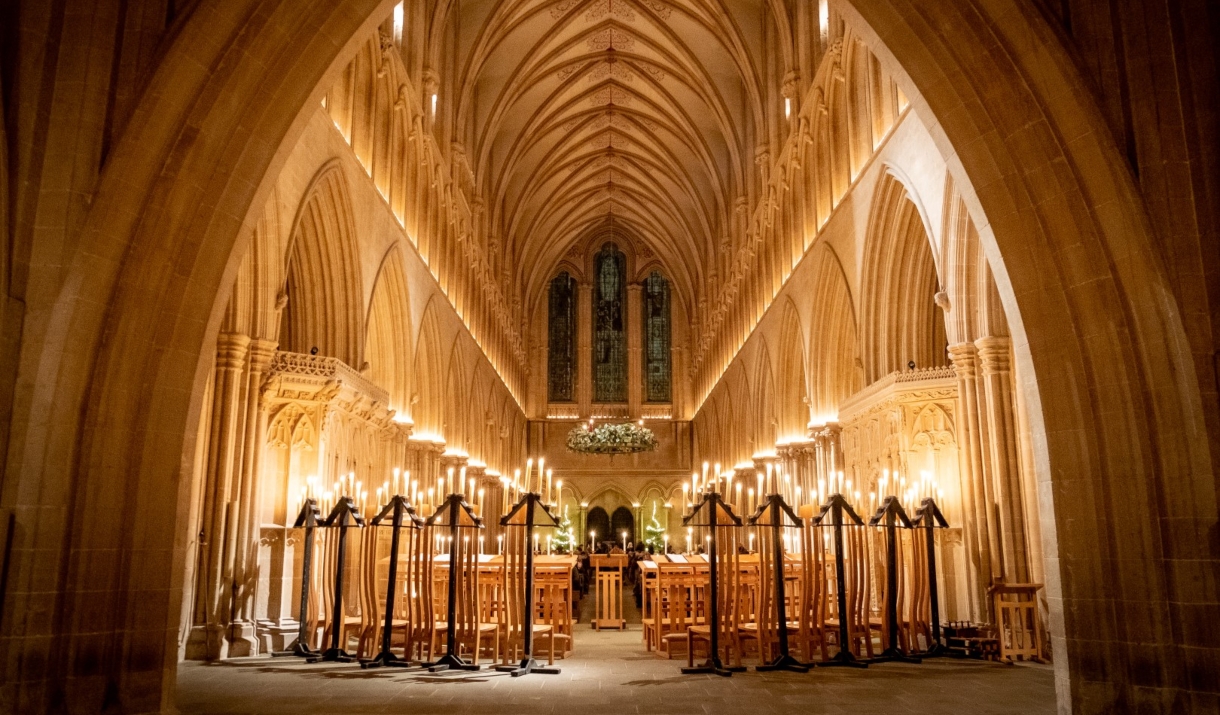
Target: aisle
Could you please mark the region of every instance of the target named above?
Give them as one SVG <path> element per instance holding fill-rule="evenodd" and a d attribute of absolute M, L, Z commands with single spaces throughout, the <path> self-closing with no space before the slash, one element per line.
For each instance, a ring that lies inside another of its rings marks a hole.
<path fill-rule="evenodd" d="M 638 614 L 628 592 L 625 614 L 633 622 L 626 631 L 592 631 L 585 616 L 575 630 L 573 657 L 557 661 L 561 675 L 514 678 L 490 671 L 471 674 L 365 671 L 350 665 L 314 665 L 264 658 L 250 658 L 209 665 L 192 662 L 179 664 L 178 705 L 182 713 L 275 714 L 402 712 L 416 714 L 489 713 L 580 715 L 746 713 L 847 713 L 956 712 L 1035 715 L 1054 712 L 1053 672 L 1050 666 L 1027 665 L 1005 666 L 991 663 L 944 660 L 917 665 L 885 664 L 864 670 L 822 669 L 805 675 L 744 673 L 725 679 L 708 676 L 682 676 L 678 670 L 685 660 L 667 660 L 644 652 Z M 586 598 L 581 615 L 593 609 Z"/>

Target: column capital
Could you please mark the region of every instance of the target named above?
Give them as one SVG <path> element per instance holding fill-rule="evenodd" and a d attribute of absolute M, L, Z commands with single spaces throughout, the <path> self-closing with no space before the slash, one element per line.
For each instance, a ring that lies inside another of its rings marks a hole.
<path fill-rule="evenodd" d="M 250 341 L 248 348 L 251 362 L 251 371 L 261 373 L 267 371 L 275 355 L 278 345 L 278 341 L 263 339 L 254 339 Z"/>
<path fill-rule="evenodd" d="M 948 346 L 948 351 L 951 363 L 961 378 L 975 378 L 978 361 L 978 350 L 974 344 L 967 342 L 953 344 Z"/>
<path fill-rule="evenodd" d="M 251 341 L 249 337 L 243 334 L 221 332 L 217 338 L 217 349 L 216 365 L 218 369 L 239 370 L 244 366 L 248 347 Z"/>
<path fill-rule="evenodd" d="M 975 342 L 982 369 L 983 375 L 989 375 L 1009 372 L 1011 368 L 1010 350 L 1011 346 L 1011 339 L 1007 337 L 984 337 Z"/>

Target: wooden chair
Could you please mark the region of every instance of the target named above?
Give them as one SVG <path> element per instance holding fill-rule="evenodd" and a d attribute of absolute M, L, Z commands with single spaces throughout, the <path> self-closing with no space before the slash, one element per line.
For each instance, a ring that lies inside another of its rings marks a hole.
<path fill-rule="evenodd" d="M 717 544 L 717 558 L 715 563 L 709 563 L 708 579 L 717 578 L 718 622 L 712 622 L 709 617 L 703 624 L 688 626 L 688 665 L 694 666 L 694 654 L 697 644 L 705 643 L 705 650 L 710 651 L 712 628 L 718 628 L 718 644 L 724 652 L 723 662 L 730 667 L 741 667 L 743 657 L 742 646 L 743 637 L 741 616 L 742 610 L 741 567 L 738 549 L 738 538 L 739 526 L 722 525 L 715 527 Z M 706 613 L 710 614 L 712 606 L 709 602 Z"/>
<path fill-rule="evenodd" d="M 796 613 L 798 628 L 795 641 L 806 661 L 812 661 L 815 651 L 823 661 L 828 658 L 826 637 L 827 619 L 828 568 L 824 527 L 812 524 L 807 518 L 801 532 L 801 576 L 799 588 L 800 596 Z"/>
<path fill-rule="evenodd" d="M 435 529 L 431 526 L 426 526 L 414 534 L 414 548 L 410 556 L 409 579 L 404 591 L 407 596 L 408 616 L 407 641 L 405 645 L 405 658 L 426 661 L 435 660 L 435 639 L 437 619 L 437 571 L 435 561 Z"/>
<path fill-rule="evenodd" d="M 484 642 L 489 642 L 490 651 L 493 655 L 500 652 L 500 641 L 501 629 L 498 623 L 485 622 L 480 604 L 480 569 L 475 538 L 463 533 L 454 563 L 447 563 L 445 568 L 454 568 L 458 570 L 457 589 L 453 612 L 445 614 L 445 620 L 436 620 L 432 635 L 432 650 L 437 651 L 447 635 L 450 618 L 455 622 L 455 648 L 459 651 L 457 655 L 468 657 L 472 664 L 478 665 Z M 444 593 L 445 607 L 448 607 L 448 594 Z M 446 588 L 448 583 L 448 574 L 444 573 Z"/>
<path fill-rule="evenodd" d="M 590 558 L 595 575 L 595 583 L 597 614 L 592 626 L 599 631 L 602 627 L 618 629 L 625 628 L 622 605 L 623 571 L 629 561 L 626 553 L 614 554 L 594 554 Z"/>
<path fill-rule="evenodd" d="M 537 613 L 536 623 L 550 626 L 550 633 L 545 633 L 552 653 L 557 652 L 564 658 L 572 651 L 573 635 L 572 610 L 570 606 L 572 586 L 570 568 L 557 565 L 535 567 L 536 609 Z M 561 646 L 556 652 L 555 641 L 560 642 Z"/>
<path fill-rule="evenodd" d="M 659 639 L 657 612 L 657 591 L 658 561 L 642 561 L 637 564 L 640 570 L 642 639 L 647 652 L 651 652 L 658 647 Z"/>
<path fill-rule="evenodd" d="M 333 623 L 333 606 L 335 602 L 335 573 L 338 563 L 339 534 L 337 529 L 323 529 L 323 567 L 320 571 L 321 581 L 321 596 L 319 619 L 324 625 L 322 635 L 323 648 L 329 647 L 334 629 L 339 628 L 339 647 L 346 649 L 353 631 L 359 638 L 362 624 L 359 600 L 353 608 L 353 595 L 359 595 L 357 583 L 357 594 L 352 593 L 353 575 L 360 574 L 361 560 L 358 553 L 364 538 L 348 539 L 344 580 L 345 590 L 343 595 L 344 613 L 340 623 Z M 356 558 L 351 558 L 353 549 L 357 550 Z M 360 529 L 361 536 L 364 530 Z"/>
<path fill-rule="evenodd" d="M 704 590 L 702 586 L 705 579 L 688 566 L 671 566 L 660 571 L 657 584 L 658 602 L 656 607 L 658 640 L 658 654 L 663 653 L 672 660 L 674 654 L 674 643 L 682 643 L 685 650 L 690 651 L 690 626 L 698 624 L 696 615 L 702 608 L 698 602 Z"/>
<path fill-rule="evenodd" d="M 990 587 L 989 592 L 992 597 L 1001 659 L 1011 662 L 1020 659 L 1041 662 L 1044 648 L 1044 638 L 1038 613 L 1037 592 L 1044 586 L 1036 583 L 1005 584 L 1001 583 Z"/>
<path fill-rule="evenodd" d="M 379 565 L 378 554 L 382 539 L 382 529 L 369 526 L 361 530 L 360 539 L 360 557 L 357 563 L 358 571 L 359 616 L 360 618 L 357 654 L 361 657 L 368 657 L 375 653 L 380 642 L 380 632 L 384 625 L 384 614 L 385 600 L 379 597 L 385 588 L 378 588 Z M 382 585 L 388 585 L 388 552 L 387 554 L 387 575 Z"/>
<path fill-rule="evenodd" d="M 499 629 L 502 644 L 503 665 L 517 665 L 524 657 L 525 628 L 530 628 L 533 635 L 534 650 L 537 650 L 540 636 L 546 636 L 549 642 L 548 665 L 554 664 L 556 638 L 552 636 L 553 625 L 535 622 L 537 610 L 527 616 L 524 601 L 526 578 L 526 560 L 527 550 L 533 548 L 526 528 L 508 528 L 505 535 L 503 572 L 504 580 L 499 607 L 504 619 Z"/>

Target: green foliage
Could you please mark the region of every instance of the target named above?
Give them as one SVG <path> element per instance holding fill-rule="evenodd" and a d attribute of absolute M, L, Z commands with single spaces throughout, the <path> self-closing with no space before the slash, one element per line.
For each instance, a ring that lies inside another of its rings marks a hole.
<path fill-rule="evenodd" d="M 657 509 L 656 504 L 654 501 L 650 521 L 644 526 L 644 543 L 655 553 L 662 553 L 664 549 L 664 531 L 657 517 Z"/>
<path fill-rule="evenodd" d="M 564 510 L 554 534 L 551 544 L 554 551 L 558 553 L 565 554 L 569 553 L 572 549 L 575 541 L 572 523 L 568 515 L 568 506 L 564 505 Z"/>
<path fill-rule="evenodd" d="M 570 451 L 587 454 L 624 454 L 651 451 L 657 448 L 658 442 L 650 429 L 634 423 L 611 424 L 605 423 L 590 429 L 588 424 L 582 424 L 569 432 L 566 444 Z"/>

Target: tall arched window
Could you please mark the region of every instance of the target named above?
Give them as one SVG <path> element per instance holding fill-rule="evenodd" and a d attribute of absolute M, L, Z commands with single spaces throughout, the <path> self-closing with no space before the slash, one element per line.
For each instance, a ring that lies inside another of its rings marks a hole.
<path fill-rule="evenodd" d="M 644 401 L 649 402 L 671 402 L 671 362 L 670 293 L 667 280 L 658 272 L 654 270 L 644 282 L 643 310 L 644 348 Z"/>
<path fill-rule="evenodd" d="M 575 304 L 575 281 L 565 270 L 552 280 L 549 288 L 548 341 L 548 400 L 552 402 L 570 402 L 574 400 L 574 373 L 577 330 Z"/>
<path fill-rule="evenodd" d="M 627 396 L 625 310 L 626 258 L 614 243 L 606 243 L 595 257 L 595 280 L 593 306 L 594 314 L 594 334 L 592 364 L 594 401 L 603 403 L 626 402 Z"/>

